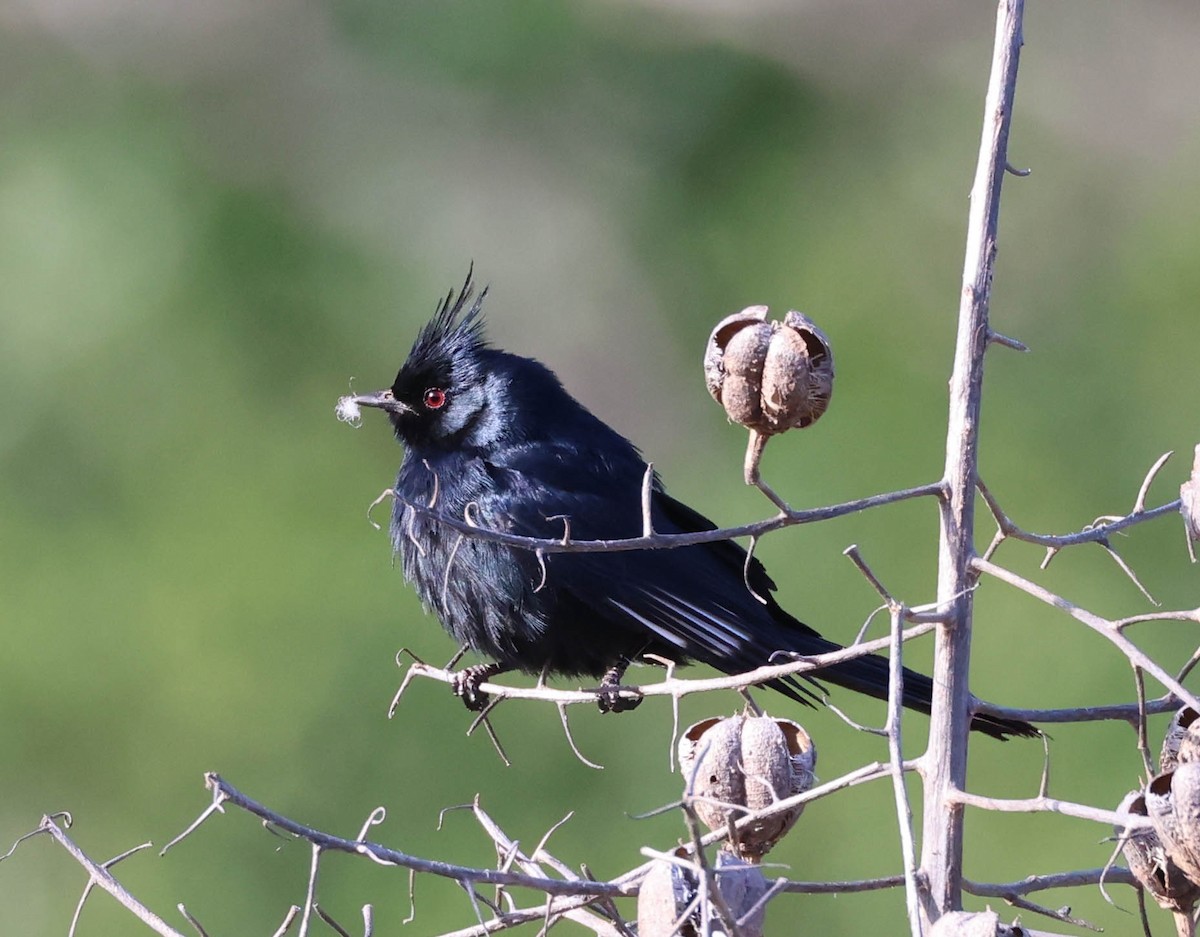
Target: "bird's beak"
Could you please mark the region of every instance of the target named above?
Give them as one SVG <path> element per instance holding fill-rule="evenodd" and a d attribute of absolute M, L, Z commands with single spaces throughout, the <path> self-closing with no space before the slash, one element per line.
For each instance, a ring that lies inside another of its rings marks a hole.
<path fill-rule="evenodd" d="M 352 403 L 362 406 L 377 408 L 389 413 L 396 414 L 414 412 L 412 408 L 396 399 L 390 388 L 366 394 L 356 395 L 349 398 Z"/>

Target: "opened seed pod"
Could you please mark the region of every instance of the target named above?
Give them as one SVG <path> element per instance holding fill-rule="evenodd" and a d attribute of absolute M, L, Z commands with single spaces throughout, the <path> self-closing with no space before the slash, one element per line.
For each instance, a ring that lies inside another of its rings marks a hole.
<path fill-rule="evenodd" d="M 1189 555 L 1194 563 L 1196 559 L 1193 543 L 1200 542 L 1200 445 L 1196 445 L 1194 452 L 1194 461 L 1191 475 L 1188 481 L 1182 484 L 1180 490 L 1180 511 L 1184 521 Z"/>
<path fill-rule="evenodd" d="M 1166 732 L 1160 757 L 1160 772 L 1172 771 L 1180 761 L 1194 761 L 1200 753 L 1200 733 L 1200 724 L 1196 724 L 1197 713 L 1189 707 L 1184 707 L 1175 712 Z M 1186 751 L 1181 755 L 1181 747 L 1186 747 Z M 1195 725 L 1195 731 L 1188 730 Z"/>
<path fill-rule="evenodd" d="M 660 858 L 653 862 L 639 889 L 637 911 L 638 937 L 695 937 L 700 933 L 717 937 L 727 937 L 728 933 L 712 900 L 697 902 L 681 925 L 680 918 L 701 895 L 701 881 L 693 870 Z M 743 937 L 762 937 L 766 906 L 756 907 L 769 888 L 760 868 L 722 851 L 713 864 L 716 875 L 716 886 L 730 915 L 739 922 L 738 932 Z M 675 855 L 687 859 L 687 852 L 678 848 Z"/>
<path fill-rule="evenodd" d="M 1181 763 L 1172 771 L 1161 774 L 1152 779 L 1145 793 L 1146 809 L 1158 837 L 1170 858 L 1192 882 L 1200 884 L 1200 763 Z"/>
<path fill-rule="evenodd" d="M 657 859 L 651 865 L 639 889 L 637 907 L 638 934 L 642 937 L 667 937 L 674 933 L 686 935 L 696 933 L 693 919 L 675 931 L 676 922 L 696 896 L 697 880 L 686 868 L 663 859 Z M 682 857 L 687 854 L 682 850 L 677 850 L 677 855 Z"/>
<path fill-rule="evenodd" d="M 758 906 L 769 887 L 761 868 L 722 850 L 716 857 L 717 886 L 731 914 L 738 921 L 741 937 L 762 937 L 765 918 L 765 905 Z M 725 930 L 718 915 L 713 914 L 712 934 L 724 934 Z M 753 909 L 755 913 L 747 917 Z"/>
<path fill-rule="evenodd" d="M 765 436 L 811 425 L 826 411 L 830 400 L 834 375 L 833 356 L 828 338 L 806 315 L 790 310 L 781 322 L 767 319 L 768 306 L 751 306 L 722 320 L 710 335 L 704 361 L 706 384 L 711 395 L 725 410 L 730 419 Z"/>
<path fill-rule="evenodd" d="M 695 797 L 696 814 L 711 830 L 722 830 L 745 815 L 810 788 L 813 784 L 816 753 L 811 738 L 797 722 L 760 717 L 735 716 L 722 719 L 713 718 L 694 724 L 685 731 L 679 743 L 679 763 L 690 794 Z M 738 831 L 736 842 L 727 843 L 725 848 L 754 861 L 766 853 L 793 826 L 803 807 L 796 807 L 760 819 Z"/>
<path fill-rule="evenodd" d="M 1155 830 L 1150 828 L 1127 829 L 1118 826 L 1113 829 L 1122 842 L 1122 849 L 1131 872 L 1162 908 L 1187 913 L 1200 896 L 1200 888 L 1193 884 L 1168 855 Z M 1143 791 L 1133 791 L 1125 797 L 1118 808 L 1119 812 L 1143 816 L 1149 816 Z"/>

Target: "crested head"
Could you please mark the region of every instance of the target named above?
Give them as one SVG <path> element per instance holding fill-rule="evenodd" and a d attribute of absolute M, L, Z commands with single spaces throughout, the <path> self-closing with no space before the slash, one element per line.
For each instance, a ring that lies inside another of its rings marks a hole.
<path fill-rule="evenodd" d="M 486 289 L 475 296 L 470 274 L 457 294 L 451 290 L 419 333 L 392 386 L 375 392 L 345 397 L 338 401 L 338 419 L 354 422 L 360 405 L 386 411 L 399 441 L 416 457 L 426 459 L 447 452 L 469 453 L 498 446 L 523 445 L 533 439 L 562 441 L 582 428 L 621 439 L 568 394 L 552 371 L 535 360 L 495 349 L 486 342 L 483 332 L 482 303 Z M 628 441 L 620 441 L 633 452 Z"/>
<path fill-rule="evenodd" d="M 457 363 L 461 365 L 477 361 L 479 351 L 486 346 L 482 306 L 488 291 L 486 286 L 474 296 L 473 267 L 468 273 L 463 285 L 456 295 L 451 289 L 440 304 L 433 317 L 421 330 L 397 379 L 404 375 L 405 370 L 417 371 L 428 368 L 429 364 L 442 364 Z"/>
<path fill-rule="evenodd" d="M 486 373 L 481 359 L 487 347 L 481 306 L 487 293 L 486 287 L 477 294 L 469 272 L 457 296 L 452 289 L 442 301 L 431 319 L 421 330 L 389 391 L 397 406 L 388 413 L 397 437 L 408 446 L 434 445 L 457 438 L 478 419 L 486 404 Z"/>

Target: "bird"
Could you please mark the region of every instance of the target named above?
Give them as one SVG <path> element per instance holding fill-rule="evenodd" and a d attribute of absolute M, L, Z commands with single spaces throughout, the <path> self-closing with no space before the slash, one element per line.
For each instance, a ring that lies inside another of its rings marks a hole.
<path fill-rule="evenodd" d="M 643 502 L 649 466 L 637 447 L 572 396 L 552 370 L 534 359 L 497 349 L 485 338 L 483 308 L 487 287 L 477 292 L 470 272 L 460 290 L 448 292 L 422 327 L 390 388 L 340 399 L 338 417 L 356 417 L 360 406 L 384 411 L 404 452 L 395 483 L 390 532 L 405 577 L 455 641 L 483 660 L 454 673 L 453 690 L 470 709 L 483 709 L 488 699 L 479 686 L 489 678 L 508 671 L 598 679 L 598 705 L 604 713 L 633 708 L 642 700 L 620 684 L 628 665 L 647 656 L 680 664 L 701 662 L 727 674 L 743 673 L 772 662 L 822 654 L 843 649 L 786 611 L 774 598 L 776 586 L 761 562 L 734 540 L 718 540 L 665 549 L 548 553 L 473 535 L 472 528 L 537 539 L 602 540 L 641 537 L 647 512 L 655 534 L 667 535 L 716 530 L 712 520 L 669 494 L 657 472 L 649 472 L 648 508 Z M 871 654 L 818 670 L 822 680 L 880 699 L 888 698 L 888 660 Z M 1027 722 L 976 713 L 970 728 L 999 739 L 1040 734 Z M 929 677 L 905 668 L 902 704 L 928 714 L 933 686 Z M 823 684 L 787 677 L 768 681 L 767 686 L 802 704 L 825 700 Z"/>

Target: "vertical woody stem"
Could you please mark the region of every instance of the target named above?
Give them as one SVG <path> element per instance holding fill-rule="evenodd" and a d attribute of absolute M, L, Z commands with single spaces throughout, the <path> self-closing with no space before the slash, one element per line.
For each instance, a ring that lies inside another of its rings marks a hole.
<path fill-rule="evenodd" d="M 930 741 L 924 760 L 925 790 L 921 866 L 927 888 L 923 909 L 926 926 L 944 913 L 961 907 L 963 820 L 961 805 L 953 805 L 952 792 L 965 788 L 968 733 L 972 703 L 968 680 L 973 602 L 970 562 L 974 556 L 974 509 L 984 358 L 990 335 L 988 310 L 995 257 L 1001 186 L 1007 163 L 1007 145 L 1022 36 L 1023 0 L 999 0 L 991 76 L 987 92 L 980 152 L 971 196 L 955 358 L 951 380 L 943 498 L 940 519 L 938 602 L 950 613 L 936 634 Z"/>

